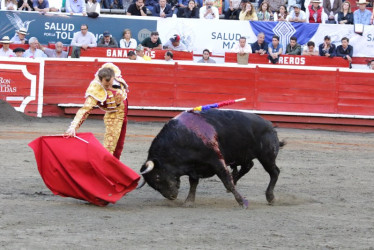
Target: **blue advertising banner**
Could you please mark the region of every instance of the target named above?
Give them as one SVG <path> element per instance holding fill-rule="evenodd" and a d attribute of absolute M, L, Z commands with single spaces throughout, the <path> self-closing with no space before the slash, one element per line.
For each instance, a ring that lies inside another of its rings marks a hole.
<path fill-rule="evenodd" d="M 46 44 L 49 42 L 55 42 L 60 41 L 65 44 L 70 44 L 75 32 L 80 31 L 80 26 L 83 24 L 87 24 L 90 32 L 92 32 L 97 38 L 101 37 L 103 32 L 107 30 L 115 37 L 118 43 L 122 37 L 124 29 L 130 29 L 132 33 L 133 38 L 140 42 L 145 38 L 149 36 L 151 32 L 157 29 L 157 20 L 145 19 L 128 18 L 118 15 L 112 17 L 108 17 L 101 16 L 97 18 L 91 18 L 83 16 L 72 16 L 64 14 L 42 14 L 34 12 L 4 11 L 0 11 L 0 37 L 7 36 L 11 38 L 15 35 L 15 31 L 23 27 L 27 29 L 29 34 L 26 38 L 36 37 L 41 44 Z"/>

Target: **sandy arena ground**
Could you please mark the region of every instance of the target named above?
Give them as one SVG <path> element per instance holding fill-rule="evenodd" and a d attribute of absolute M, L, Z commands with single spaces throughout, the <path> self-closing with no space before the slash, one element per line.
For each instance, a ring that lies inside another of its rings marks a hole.
<path fill-rule="evenodd" d="M 249 209 L 245 210 L 238 206 L 232 194 L 227 193 L 223 185 L 217 177 L 202 180 L 198 187 L 195 208 L 183 208 L 183 201 L 187 195 L 189 186 L 187 177 L 183 177 L 178 200 L 170 201 L 148 186 L 130 193 L 114 205 L 98 207 L 79 200 L 54 196 L 45 186 L 38 172 L 33 152 L 27 145 L 32 140 L 43 135 L 62 133 L 68 126 L 71 119 L 51 118 L 9 121 L 1 116 L 0 145 L 0 249 L 374 249 L 374 211 L 373 192 L 374 168 L 373 164 L 374 144 L 374 134 L 367 134 L 288 129 L 278 129 L 279 139 L 286 139 L 288 143 L 280 152 L 277 163 L 282 171 L 275 189 L 276 203 L 272 206 L 267 205 L 264 192 L 270 178 L 259 163 L 238 183 L 238 191 L 248 198 L 250 203 Z M 138 123 L 131 122 L 128 126 L 125 148 L 121 161 L 138 172 L 147 155 L 147 151 L 154 137 L 162 127 L 163 123 Z M 103 120 L 87 120 L 79 132 L 93 132 L 98 139 L 102 141 L 104 129 Z"/>

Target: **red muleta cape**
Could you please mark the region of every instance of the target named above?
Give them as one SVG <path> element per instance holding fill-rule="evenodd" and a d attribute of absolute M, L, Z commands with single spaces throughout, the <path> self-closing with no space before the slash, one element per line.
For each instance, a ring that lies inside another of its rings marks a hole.
<path fill-rule="evenodd" d="M 114 203 L 120 199 L 127 193 L 135 189 L 140 178 L 137 173 L 122 163 L 105 149 L 92 133 L 80 133 L 76 135 L 87 141 L 87 143 L 76 138 L 65 138 L 61 136 L 42 136 L 29 143 L 35 154 L 39 172 L 45 184 L 55 195 L 59 195 L 65 197 L 71 197 L 84 200 L 99 206 L 105 206 L 109 203 Z"/>

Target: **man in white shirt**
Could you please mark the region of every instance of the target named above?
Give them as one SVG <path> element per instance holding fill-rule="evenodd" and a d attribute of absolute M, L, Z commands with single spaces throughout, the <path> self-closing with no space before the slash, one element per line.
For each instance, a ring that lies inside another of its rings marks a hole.
<path fill-rule="evenodd" d="M 246 37 L 240 37 L 239 42 L 240 43 L 236 43 L 231 50 L 231 52 L 240 54 L 241 55 L 253 53 L 252 52 L 251 46 L 247 44 L 246 39 Z"/>
<path fill-rule="evenodd" d="M 30 45 L 29 49 L 26 50 L 23 56 L 23 57 L 28 58 L 38 58 L 42 57 L 44 58 L 48 56 L 42 51 L 43 50 L 38 49 L 39 45 L 37 38 L 33 37 L 32 36 L 29 40 L 29 45 Z"/>
<path fill-rule="evenodd" d="M 205 2 L 205 6 L 201 7 L 199 11 L 200 17 L 200 19 L 214 19 L 218 20 L 219 18 L 219 12 L 217 8 L 218 7 L 213 6 L 214 3 L 213 0 L 206 0 Z"/>
<path fill-rule="evenodd" d="M 71 56 L 73 58 L 79 58 L 80 56 L 81 49 L 85 50 L 90 47 L 97 47 L 96 36 L 95 38 L 94 34 L 88 31 L 88 27 L 86 24 L 82 24 L 81 27 L 81 31 L 79 31 L 75 33 L 71 42 L 71 46 L 73 46 L 73 48 Z"/>
<path fill-rule="evenodd" d="M 10 41 L 10 38 L 8 36 L 4 36 L 0 42 L 3 46 L 0 50 L 0 57 L 6 57 L 15 56 L 15 55 L 12 50 L 12 49 L 9 48 L 9 44 L 13 42 Z"/>
<path fill-rule="evenodd" d="M 293 5 L 293 9 L 294 8 L 291 12 L 289 16 L 287 17 L 287 21 L 292 22 L 298 22 L 303 23 L 307 21 L 306 14 L 305 12 L 301 10 L 300 4 L 297 4 Z"/>

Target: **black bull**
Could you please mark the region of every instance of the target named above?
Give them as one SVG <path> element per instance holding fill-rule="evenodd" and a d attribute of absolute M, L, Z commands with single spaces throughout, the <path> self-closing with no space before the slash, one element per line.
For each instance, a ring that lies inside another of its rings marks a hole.
<path fill-rule="evenodd" d="M 177 198 L 180 182 L 180 176 L 189 175 L 190 189 L 186 202 L 189 206 L 194 203 L 196 190 L 200 178 L 206 178 L 216 175 L 220 178 L 227 190 L 233 193 L 238 203 L 244 207 L 248 207 L 248 201 L 237 192 L 235 185 L 240 178 L 250 171 L 254 164 L 252 160 L 256 157 L 270 176 L 270 181 L 266 191 L 266 197 L 269 204 L 274 201 L 273 191 L 279 175 L 280 171 L 275 162 L 280 147 L 284 146 L 284 142 L 279 142 L 276 132 L 271 123 L 254 114 L 235 111 L 229 111 L 212 109 L 207 111 L 197 112 L 184 112 L 168 122 L 152 142 L 146 163 L 142 166 L 141 171 L 146 183 L 159 192 L 165 197 L 172 200 Z M 228 166 L 233 169 L 230 173 Z M 237 166 L 241 166 L 239 172 Z"/>

